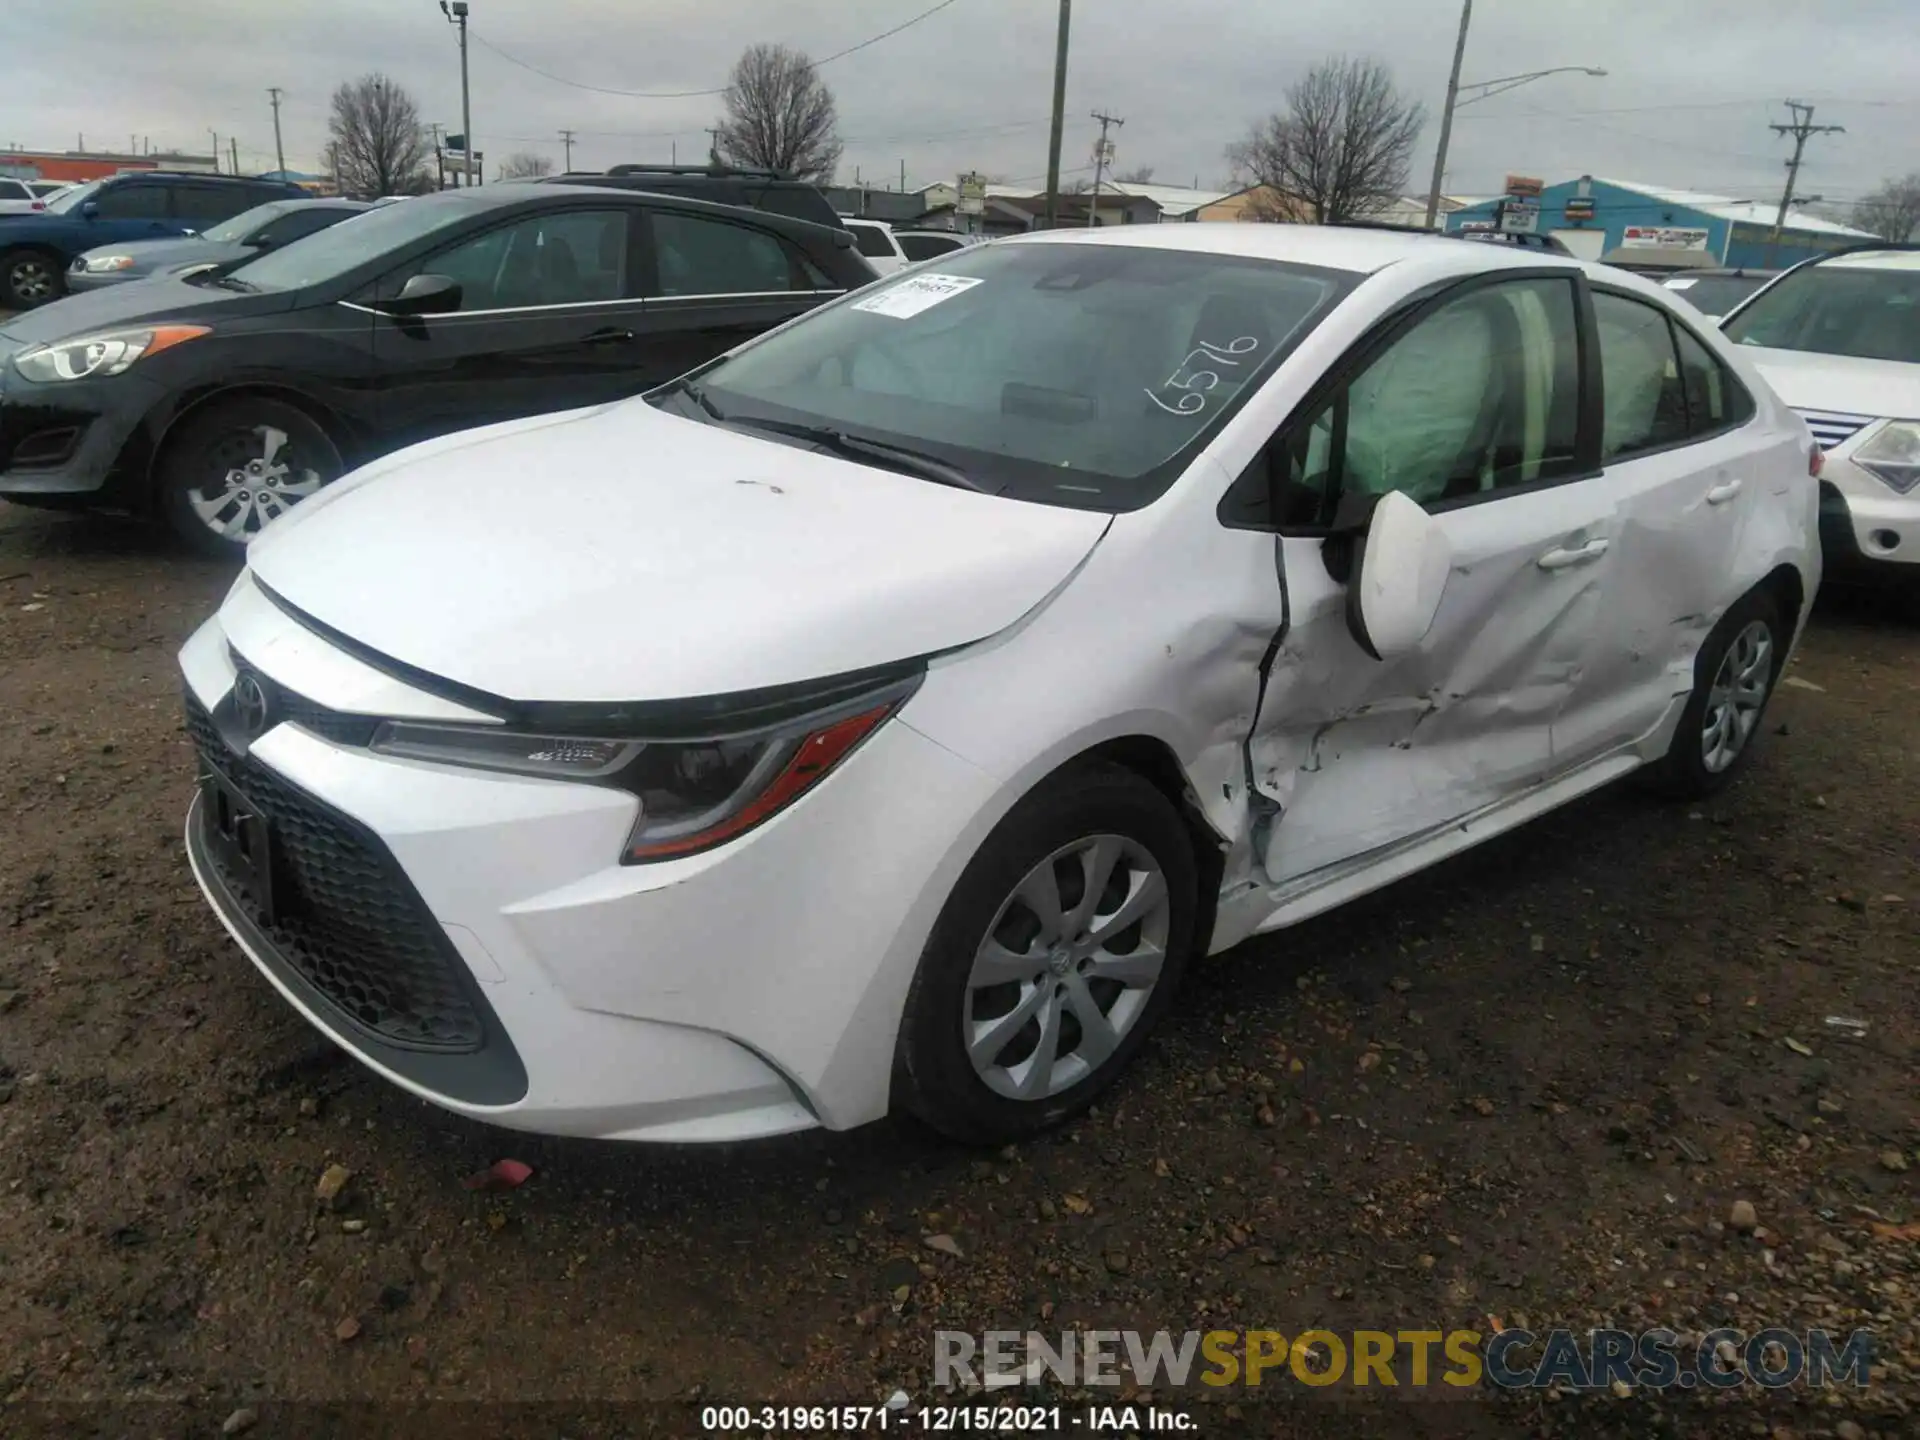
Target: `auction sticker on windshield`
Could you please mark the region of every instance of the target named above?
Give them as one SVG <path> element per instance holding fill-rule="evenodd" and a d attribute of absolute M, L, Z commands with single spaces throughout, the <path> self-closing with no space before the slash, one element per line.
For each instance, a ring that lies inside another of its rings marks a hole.
<path fill-rule="evenodd" d="M 852 308 L 893 318 L 910 318 L 981 283 L 978 278 L 938 274 L 922 274 L 905 279 L 874 295 L 854 303 Z"/>

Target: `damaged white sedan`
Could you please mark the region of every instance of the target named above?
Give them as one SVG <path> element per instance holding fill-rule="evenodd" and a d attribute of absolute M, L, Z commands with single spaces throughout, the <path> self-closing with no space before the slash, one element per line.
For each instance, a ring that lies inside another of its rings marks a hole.
<path fill-rule="evenodd" d="M 900 1108 L 971 1141 L 1024 1136 L 1087 1106 L 1139 1052 L 1193 958 L 1326 910 L 1643 767 L 1669 792 L 1701 796 L 1740 772 L 1820 579 L 1814 444 L 1733 348 L 1623 271 L 1421 235 L 1254 224 L 1050 233 L 961 252 L 843 298 L 642 399 L 458 434 L 387 457 L 270 526 L 224 604 L 181 652 L 201 779 L 186 829 L 194 873 L 230 933 L 290 1004 L 375 1071 L 440 1106 L 513 1128 L 611 1138 L 712 1141 L 863 1123 Z"/>

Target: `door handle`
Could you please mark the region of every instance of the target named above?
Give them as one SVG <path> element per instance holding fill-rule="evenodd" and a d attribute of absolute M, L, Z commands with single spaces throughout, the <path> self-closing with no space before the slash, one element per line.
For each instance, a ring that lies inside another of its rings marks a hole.
<path fill-rule="evenodd" d="M 1743 489 L 1743 481 L 1736 477 L 1716 485 L 1707 492 L 1706 499 L 1708 504 L 1716 506 L 1722 505 L 1734 499 Z"/>
<path fill-rule="evenodd" d="M 592 332 L 585 336 L 581 343 L 591 345 L 630 343 L 636 338 L 630 329 L 607 328 Z"/>
<path fill-rule="evenodd" d="M 1554 571 L 1592 562 L 1602 557 L 1609 549 L 1609 541 L 1604 538 L 1595 538 L 1576 548 L 1556 548 L 1541 555 L 1536 563 L 1543 570 Z"/>

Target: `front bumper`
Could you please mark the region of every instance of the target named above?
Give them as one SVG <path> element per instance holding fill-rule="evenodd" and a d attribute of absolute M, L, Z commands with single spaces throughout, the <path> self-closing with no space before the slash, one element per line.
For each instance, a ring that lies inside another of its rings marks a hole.
<path fill-rule="evenodd" d="M 388 861 L 480 1016 L 483 1044 L 429 1054 L 388 1044 L 353 1019 L 354 996 L 326 995 L 257 923 L 211 861 L 200 803 L 189 816 L 189 850 L 201 888 L 243 951 L 305 1018 L 381 1075 L 432 1102 L 477 1119 L 536 1132 L 621 1139 L 736 1140 L 822 1125 L 844 1129 L 886 1113 L 896 1032 L 907 988 L 938 909 L 977 837 L 971 828 L 997 792 L 989 778 L 897 719 L 876 732 L 825 783 L 748 836 L 708 853 L 652 866 L 618 864 L 636 802 L 619 791 L 399 760 L 324 739 L 300 723 L 279 723 L 251 745 L 248 762 L 354 829 Z M 277 624 L 241 596 L 232 636 L 216 616 L 181 651 L 190 697 L 211 712 L 225 701 L 235 675 L 230 642 L 279 685 L 309 696 L 331 676 L 336 705 L 357 662 L 302 632 L 278 646 L 263 631 Z M 386 678 L 388 714 L 406 712 Z"/>
<path fill-rule="evenodd" d="M 167 392 L 133 373 L 46 386 L 25 380 L 0 356 L 7 373 L 0 375 L 0 497 L 27 503 L 64 501 L 111 504 L 139 503 L 149 450 L 143 419 L 162 404 Z"/>
<path fill-rule="evenodd" d="M 1829 456 L 1820 491 L 1820 532 L 1826 571 L 1831 579 L 1889 579 L 1905 583 L 1920 581 L 1920 489 L 1902 496 L 1851 464 Z"/>

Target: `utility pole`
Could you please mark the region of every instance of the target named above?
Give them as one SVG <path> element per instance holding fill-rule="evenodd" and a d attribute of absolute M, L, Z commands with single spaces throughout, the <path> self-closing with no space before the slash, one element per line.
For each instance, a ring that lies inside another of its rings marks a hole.
<path fill-rule="evenodd" d="M 571 154 L 575 131 L 568 129 L 562 129 L 559 133 L 563 141 L 565 156 L 563 171 L 568 172 L 572 171 Z"/>
<path fill-rule="evenodd" d="M 441 7 L 450 22 L 458 26 L 461 74 L 464 177 L 465 186 L 470 187 L 475 183 L 474 164 L 474 138 L 471 131 L 468 56 L 468 26 L 469 6 L 466 0 L 453 0 L 450 7 L 447 0 L 441 0 Z"/>
<path fill-rule="evenodd" d="M 1059 197 L 1060 160 L 1062 152 L 1071 0 L 1060 0 L 1052 106 L 1050 143 L 1045 216 L 1045 227 L 1051 229 L 1056 225 Z"/>
<path fill-rule="evenodd" d="M 707 127 L 706 132 L 710 137 L 709 164 L 716 168 L 721 164 L 718 146 L 719 138 L 722 132 L 721 127 Z"/>
<path fill-rule="evenodd" d="M 280 118 L 280 98 L 283 92 L 279 87 L 270 87 L 268 91 L 273 112 L 277 165 L 283 179 L 286 168 L 282 140 Z"/>
<path fill-rule="evenodd" d="M 230 161 L 231 159 L 230 173 L 237 176 L 240 172 L 237 155 L 237 137 L 230 136 L 229 141 Z"/>
<path fill-rule="evenodd" d="M 210 127 L 209 132 L 213 142 L 213 155 L 214 171 L 217 175 L 220 171 L 220 148 L 218 132 Z"/>
<path fill-rule="evenodd" d="M 1472 0 L 1463 0 L 1460 22 L 1443 110 L 1425 219 L 1425 228 L 1432 231 L 1436 227 L 1452 125 L 1460 86 L 1460 77 L 1469 28 Z"/>
<path fill-rule="evenodd" d="M 1090 116 L 1101 124 L 1101 135 L 1095 147 L 1095 178 L 1087 224 L 1090 229 L 1096 225 L 1097 207 L 1104 168 L 1112 153 L 1108 137 L 1109 127 L 1124 126 L 1125 119 L 1096 111 Z"/>
<path fill-rule="evenodd" d="M 902 194 L 906 193 L 907 186 L 906 182 L 907 178 L 907 163 L 904 157 L 900 160 L 900 191 Z"/>
<path fill-rule="evenodd" d="M 1787 180 L 1768 245 L 1767 266 L 1773 267 L 1782 237 L 1785 219 L 1793 200 L 1795 187 L 1806 141 L 1815 134 L 1845 133 L 1844 127 L 1836 125 L 1815 126 L 1811 123 L 1815 110 L 1813 106 L 1789 99 L 1785 102 L 1794 116 L 1791 124 L 1771 123 L 1770 128 L 1780 135 L 1791 135 L 1795 142 L 1792 158 L 1786 162 Z"/>

